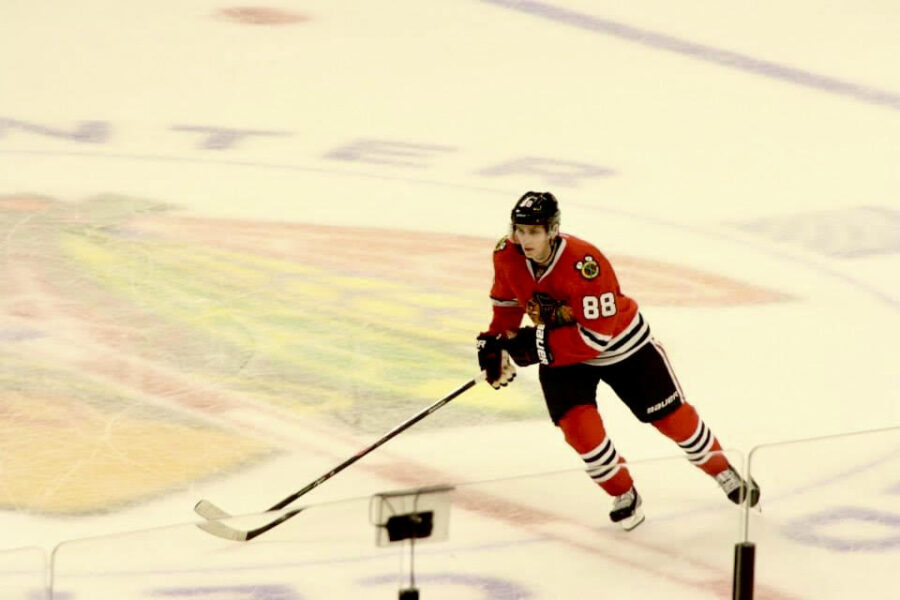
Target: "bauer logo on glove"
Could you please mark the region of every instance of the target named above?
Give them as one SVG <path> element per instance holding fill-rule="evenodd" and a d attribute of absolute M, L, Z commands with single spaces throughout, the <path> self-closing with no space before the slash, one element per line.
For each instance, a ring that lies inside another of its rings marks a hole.
<path fill-rule="evenodd" d="M 536 327 L 524 327 L 519 329 L 516 334 L 505 339 L 503 345 L 514 362 L 519 366 L 523 367 L 538 363 L 549 365 L 553 363 L 553 358 L 547 342 L 547 331 L 543 324 Z"/>

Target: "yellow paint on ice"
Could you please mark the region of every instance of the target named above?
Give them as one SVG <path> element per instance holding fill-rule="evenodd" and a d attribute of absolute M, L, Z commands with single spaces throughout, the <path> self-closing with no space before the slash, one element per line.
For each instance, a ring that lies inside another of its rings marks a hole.
<path fill-rule="evenodd" d="M 270 449 L 260 441 L 212 428 L 123 412 L 109 412 L 88 403 L 54 397 L 14 394 L 6 392 L 0 417 L 0 507 L 58 514 L 73 514 L 106 510 L 145 498 L 176 490 L 212 473 L 228 470 L 268 453 Z"/>

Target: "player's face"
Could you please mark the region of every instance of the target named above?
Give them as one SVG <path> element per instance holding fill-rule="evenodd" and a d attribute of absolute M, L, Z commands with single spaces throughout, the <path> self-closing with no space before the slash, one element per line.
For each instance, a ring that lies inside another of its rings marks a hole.
<path fill-rule="evenodd" d="M 549 258 L 551 250 L 551 235 L 543 225 L 515 224 L 514 231 L 515 242 L 519 244 L 527 257 L 538 262 L 543 262 Z"/>

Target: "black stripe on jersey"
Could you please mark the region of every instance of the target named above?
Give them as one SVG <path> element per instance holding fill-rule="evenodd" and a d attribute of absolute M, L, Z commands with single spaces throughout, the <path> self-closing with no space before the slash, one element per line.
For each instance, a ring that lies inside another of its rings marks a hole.
<path fill-rule="evenodd" d="M 650 336 L 650 331 L 647 327 L 644 332 L 637 340 L 637 341 L 631 346 L 635 348 L 643 344 L 647 340 L 648 340 Z"/>
<path fill-rule="evenodd" d="M 620 339 L 608 347 L 606 351 L 611 352 L 617 350 L 630 343 L 635 336 L 645 327 L 645 323 L 641 314 L 638 312 L 638 321 L 636 325 Z M 649 332 L 649 328 L 644 331 L 645 335 L 641 337 L 644 339 Z"/>
<path fill-rule="evenodd" d="M 605 348 L 609 342 L 608 340 L 604 340 L 597 337 L 595 333 L 588 329 L 582 326 L 580 329 L 581 333 L 590 339 L 594 343 L 600 346 Z"/>

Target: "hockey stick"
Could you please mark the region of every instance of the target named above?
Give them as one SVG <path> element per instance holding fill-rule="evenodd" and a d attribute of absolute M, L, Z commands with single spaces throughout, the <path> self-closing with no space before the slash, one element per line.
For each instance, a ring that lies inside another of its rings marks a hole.
<path fill-rule="evenodd" d="M 396 427 L 367 447 L 358 452 L 303 488 L 283 499 L 264 512 L 280 511 L 307 493 L 376 449 L 388 441 L 436 411 L 481 381 L 486 376 L 483 372 L 478 375 L 446 396 L 421 411 Z M 249 541 L 297 515 L 304 509 L 300 508 L 285 512 L 262 526 L 244 531 L 227 525 L 221 521 L 232 516 L 206 499 L 199 501 L 194 508 L 195 512 L 208 521 L 196 525 L 201 529 L 215 536 L 235 541 Z"/>

